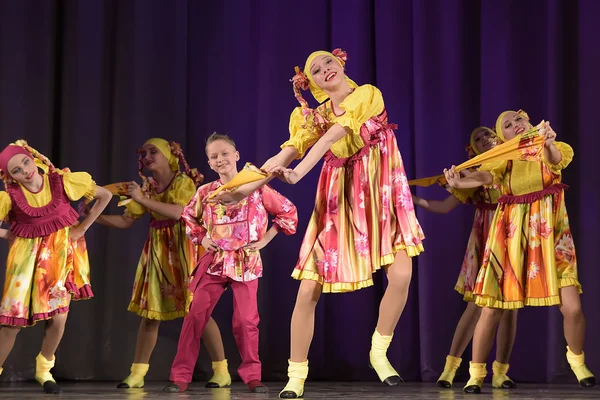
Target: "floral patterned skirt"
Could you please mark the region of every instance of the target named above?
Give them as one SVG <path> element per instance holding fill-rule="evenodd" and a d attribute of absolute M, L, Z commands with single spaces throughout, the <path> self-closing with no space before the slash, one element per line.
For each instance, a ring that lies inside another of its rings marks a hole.
<path fill-rule="evenodd" d="M 67 227 L 49 235 L 33 239 L 18 237 L 11 243 L 6 265 L 6 276 L 2 301 L 0 307 L 0 324 L 4 325 L 25 327 L 34 325 L 38 321 L 52 318 L 55 314 L 68 312 L 70 300 L 81 300 L 93 297 L 90 282 L 90 268 L 85 238 L 81 238 L 77 241 L 71 241 L 69 237 L 70 228 Z"/>
<path fill-rule="evenodd" d="M 468 242 L 460 273 L 454 288 L 458 293 L 463 294 L 463 301 L 471 302 L 475 300 L 473 293 L 476 278 L 482 262 L 484 250 L 488 235 L 495 213 L 495 209 L 477 208 L 475 212 L 474 221 Z"/>
<path fill-rule="evenodd" d="M 317 189 L 315 207 L 302 243 L 299 260 L 292 274 L 292 278 L 314 280 L 322 284 L 322 292 L 350 292 L 373 285 L 372 273 L 393 263 L 396 252 L 405 251 L 410 258 L 422 252 L 424 235 L 415 214 L 410 190 L 393 130 L 369 120 L 362 126 L 361 133 L 365 145 L 361 151 L 346 159 L 339 159 L 330 152 L 326 154 Z"/>
<path fill-rule="evenodd" d="M 188 288 L 190 281 L 190 274 L 195 266 L 197 259 L 197 249 L 186 236 L 184 224 L 179 221 L 173 225 L 162 228 L 151 228 L 144 246 L 137 268 L 131 299 L 128 310 L 135 313 L 144 318 L 156 320 L 170 320 L 186 316 L 187 307 L 193 298 Z"/>
<path fill-rule="evenodd" d="M 575 286 L 581 294 L 581 286 L 578 280 L 576 255 L 564 199 L 564 190 L 558 193 L 546 195 L 530 203 L 515 203 L 501 204 L 495 215 L 486 245 L 483 262 L 476 281 L 474 292 L 477 305 L 493 308 L 514 309 L 526 306 L 550 306 L 560 304 L 560 287 Z"/>

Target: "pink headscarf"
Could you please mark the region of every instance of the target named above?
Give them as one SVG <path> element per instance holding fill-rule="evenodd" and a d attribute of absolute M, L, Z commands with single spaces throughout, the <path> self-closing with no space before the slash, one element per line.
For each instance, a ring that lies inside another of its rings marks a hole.
<path fill-rule="evenodd" d="M 10 159 L 15 156 L 21 154 L 25 155 L 33 159 L 32 154 L 27 150 L 21 146 L 17 145 L 8 145 L 0 154 L 0 170 L 4 172 L 7 176 L 11 176 L 8 170 L 7 170 Z"/>

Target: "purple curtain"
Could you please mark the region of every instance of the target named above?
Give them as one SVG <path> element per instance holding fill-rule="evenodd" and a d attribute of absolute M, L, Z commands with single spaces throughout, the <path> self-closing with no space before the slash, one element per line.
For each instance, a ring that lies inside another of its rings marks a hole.
<path fill-rule="evenodd" d="M 494 124 L 497 114 L 507 109 L 526 109 L 534 123 L 549 119 L 560 138 L 574 146 L 576 157 L 563 178 L 571 187 L 566 198 L 577 248 L 589 340 L 585 348 L 588 366 L 600 375 L 600 344 L 593 340 L 600 328 L 597 309 L 600 304 L 597 233 L 600 219 L 597 203 L 600 187 L 595 170 L 599 140 L 597 97 L 600 92 L 598 30 L 600 3 L 594 0 L 416 0 L 198 1 L 144 0 L 20 1 L 0 0 L 0 146 L 22 137 L 61 166 L 91 172 L 99 185 L 137 178 L 136 150 L 148 137 L 162 137 L 180 142 L 191 165 L 199 168 L 211 181 L 216 176 L 207 167 L 204 140 L 213 131 L 230 134 L 237 142 L 243 161 L 262 163 L 287 139 L 288 116 L 296 105 L 290 82 L 295 64 L 302 66 L 310 51 L 343 47 L 348 53 L 347 73 L 360 84 L 372 83 L 382 90 L 391 121 L 399 125 L 397 136 L 409 179 L 431 175 L 466 158 L 464 146 L 473 127 Z M 127 310 L 136 264 L 148 229 L 145 220 L 126 232 L 95 226 L 88 233 L 95 299 L 73 305 L 65 336 L 57 354 L 56 376 L 64 378 L 115 380 L 126 377 L 132 362 L 139 318 Z M 446 216 L 417 212 L 426 234 L 426 252 L 416 259 L 409 300 L 388 353 L 390 359 L 406 380 L 434 381 L 441 372 L 457 321 L 466 305 L 453 288 L 462 261 L 474 210 L 465 206 Z M 368 367 L 368 352 L 386 279 L 378 272 L 375 287 L 348 294 L 322 296 L 317 311 L 315 336 L 310 353 L 311 379 L 344 380 L 377 380 Z M 273 185 L 298 205 L 301 230 L 295 237 L 278 237 L 263 252 L 266 276 L 260 281 L 261 355 L 265 380 L 285 380 L 289 348 L 289 324 L 298 285 L 290 276 L 313 205 L 318 167 L 297 186 Z M 556 307 L 521 310 L 510 375 L 517 381 L 576 382 L 566 361 L 561 314 Z M 31 378 L 43 328 L 24 329 L 4 367 L 3 379 Z M 163 323 L 148 379 L 167 379 L 182 321 Z M 231 295 L 226 292 L 216 310 L 232 372 L 240 361 L 231 332 Z M 203 348 L 195 376 L 203 380 L 210 371 L 210 360 Z M 417 190 L 420 196 L 442 199 L 447 194 L 438 187 Z M 465 354 L 458 378 L 466 379 L 470 349 Z M 0 258 L 6 258 L 7 244 L 0 244 Z M 113 203 L 109 212 L 121 212 Z"/>

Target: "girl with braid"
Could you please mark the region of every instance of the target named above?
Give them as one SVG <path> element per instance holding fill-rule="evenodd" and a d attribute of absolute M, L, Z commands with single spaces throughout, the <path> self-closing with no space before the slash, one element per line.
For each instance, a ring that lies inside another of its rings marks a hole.
<path fill-rule="evenodd" d="M 71 300 L 85 300 L 93 297 L 90 281 L 90 267 L 84 234 L 110 201 L 111 195 L 109 191 L 96 185 L 91 176 L 85 172 L 72 172 L 67 169 L 59 170 L 44 156 L 31 147 L 22 139 L 5 148 L 0 154 L 0 173 L 5 185 L 5 191 L 0 191 L 0 220 L 10 223 L 10 230 L 0 229 L 0 237 L 10 241 L 3 298 L 0 307 L 0 371 L 14 345 L 16 337 L 21 328 L 35 325 L 39 321 L 46 321 L 46 328 L 40 352 L 36 358 L 35 378 L 43 387 L 45 393 L 58 394 L 62 391 L 50 372 L 55 364 L 55 354 L 63 335 Z M 69 202 L 83 199 L 96 200 L 85 219 L 78 224 L 79 216 Z"/>
<path fill-rule="evenodd" d="M 181 220 L 182 211 L 192 198 L 203 179 L 202 175 L 189 167 L 178 144 L 157 138 L 147 140 L 138 152 L 139 174 L 142 183 L 141 187 L 135 182 L 127 182 L 123 188 L 131 198 L 123 215 L 103 215 L 98 218 L 99 223 L 109 227 L 125 229 L 131 227 L 133 223 L 147 212 L 151 215 L 149 232 L 137 268 L 131 301 L 127 310 L 138 314 L 142 319 L 139 329 L 131 373 L 117 388 L 140 388 L 144 386 L 144 378 L 149 368 L 149 361 L 157 341 L 160 322 L 185 317 L 192 296 L 188 288 L 191 273 L 203 251 L 186 238 L 185 225 Z M 211 356 L 214 375 L 205 386 L 213 388 L 229 386 L 231 383 L 219 328 L 211 317 L 203 336 L 207 349 Z M 144 176 L 144 169 L 150 172 L 152 177 Z M 184 166 L 185 174 L 180 171 L 180 162 Z"/>

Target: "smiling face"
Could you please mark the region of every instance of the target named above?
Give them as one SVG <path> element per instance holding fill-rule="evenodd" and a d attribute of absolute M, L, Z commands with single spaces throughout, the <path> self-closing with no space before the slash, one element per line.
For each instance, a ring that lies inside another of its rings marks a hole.
<path fill-rule="evenodd" d="M 144 168 L 151 172 L 157 171 L 163 169 L 170 169 L 168 161 L 157 147 L 152 144 L 145 144 L 141 149 L 140 154 Z"/>
<path fill-rule="evenodd" d="M 485 129 L 480 129 L 482 130 L 476 131 L 473 135 L 473 143 L 476 149 L 477 154 L 481 154 L 495 147 L 497 143 L 496 138 L 490 131 Z"/>
<path fill-rule="evenodd" d="M 11 177 L 16 181 L 24 185 L 29 184 L 35 181 L 39 175 L 38 168 L 33 159 L 25 154 L 19 154 L 14 156 L 8 161 L 7 165 L 7 169 Z"/>
<path fill-rule="evenodd" d="M 511 112 L 506 113 L 503 117 L 501 122 L 502 132 L 505 139 L 509 140 L 526 131 L 532 127 L 528 120 L 520 114 L 516 112 Z"/>
<path fill-rule="evenodd" d="M 325 91 L 330 91 L 344 81 L 345 76 L 343 67 L 330 55 L 322 55 L 316 57 L 312 62 L 310 66 L 310 73 L 315 84 Z"/>
<path fill-rule="evenodd" d="M 221 175 L 228 175 L 237 170 L 237 162 L 240 158 L 239 153 L 233 145 L 224 140 L 215 140 L 206 145 L 206 151 L 208 158 L 208 162 L 211 169 Z"/>

